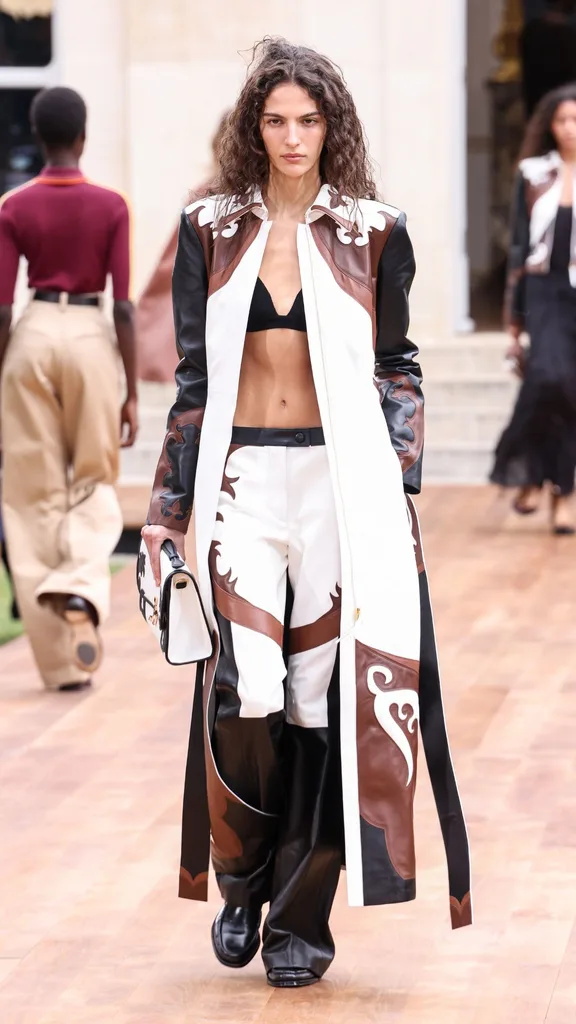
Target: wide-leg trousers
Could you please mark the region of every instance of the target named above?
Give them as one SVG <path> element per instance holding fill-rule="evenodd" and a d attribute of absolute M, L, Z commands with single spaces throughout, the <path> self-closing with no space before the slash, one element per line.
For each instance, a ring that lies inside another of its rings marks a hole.
<path fill-rule="evenodd" d="M 210 565 L 221 641 L 220 655 L 215 673 L 216 711 L 212 742 L 217 769 L 228 788 L 253 809 L 275 818 L 277 828 L 265 830 L 271 840 L 238 832 L 254 830 L 255 815 L 233 822 L 238 841 L 231 857 L 218 856 L 215 866 L 222 895 L 230 904 L 249 907 L 271 902 L 263 933 L 263 958 L 266 966 L 307 966 L 321 976 L 333 958 L 334 946 L 328 922 L 342 862 L 342 811 L 335 669 L 340 622 L 340 548 L 332 487 L 322 430 L 265 430 L 235 427 L 220 494 Z"/>
<path fill-rule="evenodd" d="M 9 556 L 19 608 L 43 682 L 48 689 L 87 677 L 73 664 L 70 626 L 52 610 L 49 595 L 75 594 L 91 601 L 101 621 L 108 615 L 110 590 L 109 559 L 122 530 L 122 518 L 114 486 L 118 471 L 120 389 L 118 361 L 109 328 L 100 309 L 32 301 L 17 324 L 10 339 L 2 374 L 0 406 L 3 459 L 3 518 Z"/>

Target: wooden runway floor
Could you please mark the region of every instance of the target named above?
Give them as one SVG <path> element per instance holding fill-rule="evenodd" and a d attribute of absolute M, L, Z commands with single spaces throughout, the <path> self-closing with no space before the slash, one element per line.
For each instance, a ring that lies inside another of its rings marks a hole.
<path fill-rule="evenodd" d="M 191 696 L 190 671 L 170 669 L 157 652 L 137 612 L 131 567 L 114 578 L 115 614 L 106 630 L 107 658 L 93 695 L 49 694 L 40 692 L 25 639 L 0 650 L 0 1022 L 9 1024 L 435 1024 L 576 1024 L 576 539 L 549 537 L 544 519 L 516 520 L 494 493 L 484 489 L 430 488 L 420 501 L 444 674 L 444 689 L 454 757 L 472 842 L 476 923 L 473 928 L 450 932 L 444 856 L 423 760 L 417 797 L 418 901 L 388 908 L 348 909 L 341 884 L 333 917 L 338 956 L 323 983 L 292 993 L 267 988 L 259 958 L 242 972 L 219 967 L 210 951 L 209 926 L 219 903 L 213 884 L 209 906 L 176 899 L 180 802 Z"/>

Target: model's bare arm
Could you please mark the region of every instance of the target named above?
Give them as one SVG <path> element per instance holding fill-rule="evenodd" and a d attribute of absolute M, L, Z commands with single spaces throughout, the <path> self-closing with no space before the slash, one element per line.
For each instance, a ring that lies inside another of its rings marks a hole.
<path fill-rule="evenodd" d="M 1 374 L 3 362 L 9 339 L 12 317 L 12 307 L 9 305 L 0 305 L 0 374 Z"/>
<path fill-rule="evenodd" d="M 121 412 L 121 447 L 131 447 L 135 442 L 138 430 L 137 390 L 136 385 L 136 345 L 133 307 L 131 302 L 127 300 L 115 301 L 113 310 L 114 324 L 120 353 L 125 373 L 127 393 Z"/>

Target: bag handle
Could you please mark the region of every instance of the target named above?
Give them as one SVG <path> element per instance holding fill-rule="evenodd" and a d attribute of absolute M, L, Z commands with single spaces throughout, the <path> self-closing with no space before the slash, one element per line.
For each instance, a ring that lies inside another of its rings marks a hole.
<path fill-rule="evenodd" d="M 185 564 L 178 552 L 174 543 L 172 540 L 168 539 L 162 545 L 162 550 L 164 550 L 170 561 L 173 569 L 177 570 L 183 568 Z"/>

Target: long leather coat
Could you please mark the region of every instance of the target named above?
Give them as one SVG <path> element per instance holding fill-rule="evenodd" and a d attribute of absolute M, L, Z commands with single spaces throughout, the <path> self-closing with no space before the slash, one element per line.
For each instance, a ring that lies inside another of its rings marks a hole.
<path fill-rule="evenodd" d="M 468 843 L 446 737 L 429 600 L 414 505 L 405 496 L 419 491 L 423 440 L 421 375 L 415 346 L 408 340 L 408 295 L 416 265 L 402 212 L 376 201 L 343 201 L 325 184 L 298 229 L 297 243 L 311 362 L 335 496 L 342 561 L 342 588 L 339 671 L 343 803 L 348 896 L 352 905 L 398 902 L 415 898 L 413 813 L 419 719 L 448 855 L 452 923 L 455 928 L 471 921 Z M 227 202 L 220 197 L 202 197 L 183 212 L 173 282 L 176 334 L 184 356 L 176 372 L 178 389 L 157 471 L 148 522 L 186 531 L 194 503 L 199 586 L 216 642 L 215 656 L 198 671 L 184 809 L 181 896 L 206 899 L 209 819 L 212 827 L 212 853 L 216 865 L 230 836 L 234 815 L 248 812 L 236 795 L 225 786 L 216 769 L 211 741 L 214 706 L 213 675 L 219 649 L 208 562 L 225 459 L 230 442 L 249 307 L 271 224 L 262 196 L 256 190 L 247 200 Z"/>

